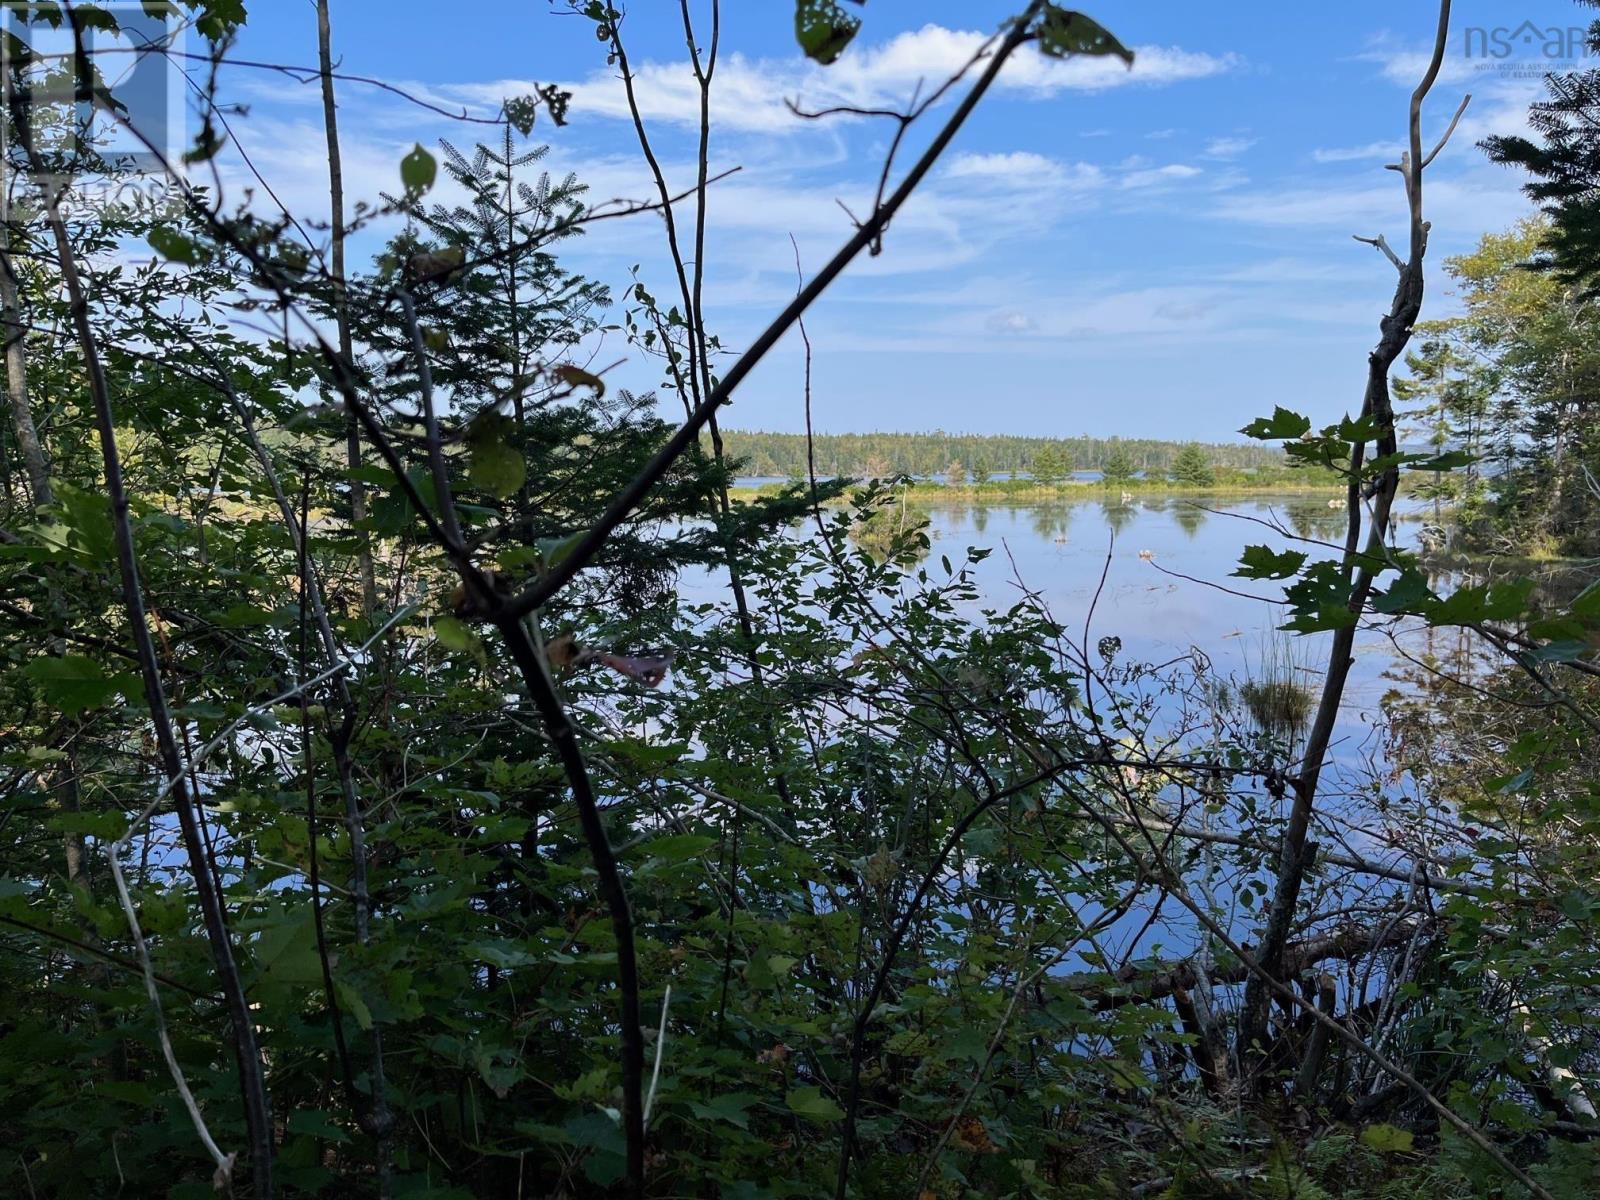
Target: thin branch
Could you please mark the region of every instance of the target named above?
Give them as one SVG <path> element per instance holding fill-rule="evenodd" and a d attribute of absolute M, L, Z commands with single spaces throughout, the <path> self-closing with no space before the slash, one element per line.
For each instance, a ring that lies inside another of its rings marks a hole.
<path fill-rule="evenodd" d="M 1443 135 L 1433 149 L 1422 159 L 1421 166 L 1425 168 L 1430 165 L 1447 144 L 1458 125 L 1472 98 L 1471 94 L 1467 94 L 1463 98 Z"/>
<path fill-rule="evenodd" d="M 183 767 L 148 618 L 119 451 L 113 402 L 96 335 L 89 320 L 89 302 L 60 206 L 61 190 L 54 184 L 46 192 L 46 213 L 84 365 L 96 422 L 110 506 L 124 604 L 139 661 L 145 699 L 168 786 L 176 790 L 178 816 L 214 961 L 228 1008 L 243 1091 L 256 1192 L 260 1200 L 271 1200 L 273 1135 L 269 1098 L 254 1025 L 228 932 L 224 898 L 215 889 L 207 851 L 191 796 L 183 783 Z M 8 87 L 7 96 L 18 141 L 36 173 L 44 176 L 44 164 L 33 139 L 30 105 L 25 93 Z M 222 1155 L 199 1120 L 196 1126 L 224 1181 L 231 1177 L 233 1158 Z M 73 17 L 74 51 L 81 79 L 92 78 L 76 13 Z M 153 982 L 146 980 L 153 1004 L 160 1003 Z M 168 1053 L 169 1066 L 176 1068 L 176 1060 Z"/>
<path fill-rule="evenodd" d="M 1003 39 L 989 65 L 897 189 L 753 343 L 701 403 L 686 422 L 613 501 L 574 549 L 539 581 L 529 586 L 508 604 L 508 614 L 521 617 L 541 607 L 594 558 L 616 528 L 632 514 L 720 408 L 804 312 L 874 240 L 926 177 L 989 88 L 1012 53 L 1030 38 L 1029 27 L 1043 0 L 1035 0 Z"/>
<path fill-rule="evenodd" d="M 1384 235 L 1380 234 L 1375 237 L 1369 238 L 1358 235 L 1352 235 L 1357 242 L 1373 246 L 1384 254 L 1399 272 L 1404 273 L 1406 266 L 1389 245 Z"/>

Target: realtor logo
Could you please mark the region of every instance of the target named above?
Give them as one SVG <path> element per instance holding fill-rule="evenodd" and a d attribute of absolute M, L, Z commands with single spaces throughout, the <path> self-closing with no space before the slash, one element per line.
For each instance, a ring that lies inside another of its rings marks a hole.
<path fill-rule="evenodd" d="M 4 155 L 14 170 L 57 177 L 155 175 L 181 166 L 185 147 L 184 42 L 187 25 L 176 4 L 163 0 L 137 0 L 77 8 L 70 19 L 62 10 L 17 0 L 0 0 L 0 82 L 8 113 L 25 111 L 42 172 L 36 168 L 20 146 L 6 145 Z"/>
<path fill-rule="evenodd" d="M 1463 29 L 1463 52 L 1465 58 L 1501 62 L 1512 58 L 1540 60 L 1541 70 L 1552 70 L 1561 64 L 1570 63 L 1595 53 L 1589 43 L 1591 30 L 1585 26 L 1541 26 L 1529 19 L 1519 25 L 1490 27 L 1474 26 Z"/>

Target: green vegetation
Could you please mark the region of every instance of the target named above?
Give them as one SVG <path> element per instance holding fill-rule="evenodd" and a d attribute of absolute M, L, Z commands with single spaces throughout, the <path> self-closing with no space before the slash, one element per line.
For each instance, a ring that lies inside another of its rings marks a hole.
<path fill-rule="evenodd" d="M 1173 482 L 1183 486 L 1199 489 L 1213 487 L 1216 482 L 1216 473 L 1204 449 L 1197 444 L 1190 443 L 1182 448 L 1174 460 L 1170 473 Z"/>
<path fill-rule="evenodd" d="M 1028 474 L 1039 480 L 1041 466 L 1052 484 L 1075 470 L 1098 471 L 1119 452 L 1133 465 L 1130 473 L 1166 474 L 1184 448 L 1183 444 L 1152 439 L 1079 437 L 1059 439 L 998 435 L 934 433 L 816 434 L 814 443 L 817 472 L 822 477 L 930 477 L 944 474 L 952 461 L 971 464 L 983 463 L 991 474 Z M 807 440 L 805 435 L 726 430 L 723 434 L 727 452 L 747 475 L 799 479 L 807 476 Z M 1246 443 L 1220 443 L 1201 447 L 1208 460 L 1219 468 L 1239 471 L 1272 469 L 1284 466 L 1283 454 L 1274 449 Z"/>
<path fill-rule="evenodd" d="M 81 61 L 16 59 L 31 42 L 57 56 L 67 35 L 61 5 L 10 6 L 7 67 L 73 85 L 8 89 L 0 298 L 7 385 L 0 486 L 0 1195 L 34 1198 L 833 1200 L 1584 1200 L 1600 1192 L 1600 662 L 1600 589 L 1590 566 L 1538 573 L 1489 555 L 1506 542 L 1577 555 L 1600 551 L 1600 344 L 1593 305 L 1597 71 L 1562 78 L 1536 125 L 1547 144 L 1497 143 L 1531 171 L 1550 212 L 1447 264 L 1464 306 L 1458 319 L 1418 326 L 1429 283 L 1422 161 L 1393 183 L 1400 283 L 1373 286 L 1377 340 L 1361 406 L 1324 424 L 1277 404 L 1242 430 L 1257 446 L 878 434 L 820 442 L 821 494 L 801 481 L 734 498 L 741 470 L 803 476 L 799 439 L 721 431 L 716 417 L 822 290 L 811 286 L 735 359 L 708 328 L 707 295 L 737 273 L 705 236 L 714 134 L 705 128 L 687 200 L 661 182 L 649 210 L 674 212 L 673 236 L 627 280 L 591 280 L 569 261 L 576 235 L 618 208 L 540 170 L 531 130 L 562 127 L 576 99 L 552 85 L 509 99 L 479 148 L 413 146 L 394 162 L 394 196 L 342 197 L 332 13 L 317 0 L 319 69 L 331 192 L 302 213 L 257 215 L 172 179 L 180 204 L 106 208 L 47 205 L 69 161 L 84 195 L 118 179 L 78 141 L 80 106 L 121 114 Z M 932 542 L 926 506 L 951 500 L 1038 502 L 1038 536 L 1064 536 L 1065 496 L 1133 520 L 1121 493 L 1328 486 L 1241 552 L 1228 587 L 1283 621 L 1237 690 L 1198 645 L 1166 580 L 1138 590 L 1162 622 L 1153 663 L 1123 643 L 1128 593 L 1073 579 L 1069 596 L 1103 599 L 1091 625 L 985 547 Z M 919 124 L 887 179 L 936 177 L 938 153 L 1012 56 L 1134 58 L 1093 18 L 1041 0 L 1019 14 Z M 224 91 L 246 7 L 235 0 L 184 0 L 203 69 L 186 77 L 204 119 L 186 158 L 205 179 L 252 93 Z M 795 41 L 822 69 L 888 6 L 796 0 Z M 1452 575 L 1410 550 L 1394 510 L 1409 485 L 1478 559 Z M 626 69 L 632 27 L 605 3 L 572 2 L 594 53 L 560 78 Z M 736 27 L 703 28 L 688 4 L 678 79 L 721 112 L 716 53 Z M 859 219 L 836 265 L 895 250 L 904 186 Z M 658 395 L 629 395 L 595 372 L 600 338 L 661 370 Z M 1382 703 L 1348 691 L 1348 668 L 1391 638 L 1399 650 Z M 1417 100 L 1409 140 L 1432 148 L 1445 107 Z M 71 27 L 108 30 L 126 9 L 82 1 Z M 629 111 L 647 165 L 654 114 Z"/>
<path fill-rule="evenodd" d="M 1528 263 L 1556 265 L 1544 252 L 1556 230 L 1547 217 L 1523 221 L 1507 233 L 1486 235 L 1475 252 L 1447 260 L 1446 268 L 1463 298 L 1463 315 L 1427 326 L 1421 352 L 1408 361 L 1411 377 L 1397 382 L 1397 395 L 1414 402 L 1413 416 L 1446 467 L 1466 463 L 1463 470 L 1433 473 L 1426 493 L 1456 504 L 1457 549 L 1482 552 L 1588 557 L 1600 552 L 1600 518 L 1591 484 L 1600 468 L 1600 444 L 1588 399 L 1600 384 L 1600 302 L 1561 280 L 1557 270 L 1529 270 Z"/>
<path fill-rule="evenodd" d="M 1035 477 L 952 484 L 947 479 L 906 480 L 899 486 L 907 504 L 928 506 L 973 501 L 1001 504 L 1038 503 L 1042 501 L 1099 499 L 1109 488 L 1140 494 L 1182 493 L 1197 494 L 1330 493 L 1344 488 L 1338 473 L 1311 467 L 1285 466 L 1259 471 L 1210 471 L 1208 483 L 1195 483 L 1165 476 L 1080 480 L 1052 476 L 1050 483 Z M 790 496 L 807 490 L 807 485 L 790 483 L 729 487 L 729 496 L 739 501 Z M 842 497 L 831 502 L 843 505 Z"/>

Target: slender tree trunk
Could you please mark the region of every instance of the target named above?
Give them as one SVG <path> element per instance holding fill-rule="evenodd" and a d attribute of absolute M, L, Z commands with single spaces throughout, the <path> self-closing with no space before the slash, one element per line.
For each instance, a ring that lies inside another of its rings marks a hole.
<path fill-rule="evenodd" d="M 33 419 L 28 382 L 26 333 L 20 301 L 20 290 L 13 251 L 10 176 L 0 153 L 0 335 L 4 335 L 6 382 L 16 437 L 35 507 L 54 504 L 47 456 Z M 63 840 L 67 878 L 73 886 L 85 885 L 85 845 L 82 833 L 68 832 Z M 55 788 L 60 804 L 68 811 L 77 811 L 78 799 L 75 761 L 70 761 L 58 774 Z M 67 616 L 61 609 L 59 589 L 50 586 L 50 603 L 63 627 Z M 93 931 L 86 926 L 86 937 L 93 939 Z M 55 653 L 61 653 L 61 643 L 56 642 Z"/>
<path fill-rule="evenodd" d="M 354 356 L 348 303 L 344 224 L 344 190 L 333 73 L 329 0 L 317 0 L 318 48 L 329 177 L 331 233 L 331 269 L 339 354 L 348 368 L 354 369 Z M 370 901 L 362 814 L 349 755 L 349 742 L 356 724 L 356 708 L 346 682 L 341 677 L 336 686 L 344 718 L 332 739 L 346 807 L 346 823 L 351 839 L 357 941 L 364 946 L 369 941 Z M 364 1124 L 377 1143 L 377 1192 L 385 1200 L 391 1193 L 392 1116 L 388 1105 L 381 1031 L 374 1026 L 370 1041 L 370 1111 Z M 358 526 L 367 518 L 366 486 L 356 475 L 362 464 L 361 429 L 355 412 L 346 413 L 346 459 L 351 472 L 351 522 Z M 367 530 L 358 529 L 358 555 L 363 615 L 371 620 L 378 604 L 373 557 Z M 335 646 L 320 592 L 316 593 L 314 609 L 326 653 L 332 654 Z M 287 519 L 293 528 L 293 514 L 281 499 Z M 309 528 L 298 531 L 301 540 L 309 538 Z"/>
<path fill-rule="evenodd" d="M 21 454 L 35 506 L 53 504 L 53 491 L 49 479 L 47 458 L 33 419 L 27 384 L 25 333 L 20 306 L 19 289 L 12 250 L 9 176 L 0 161 L 0 326 L 3 330 L 7 389 L 18 447 Z"/>
<path fill-rule="evenodd" d="M 317 0 L 319 62 L 329 173 L 331 236 L 331 271 L 339 353 L 351 367 L 355 366 L 349 316 L 346 276 L 343 180 L 332 63 L 329 0 Z M 373 559 L 368 532 L 360 526 L 368 514 L 365 484 L 353 474 L 362 466 L 360 426 L 355 415 L 346 414 L 346 457 L 350 472 L 351 520 L 356 527 L 363 613 L 369 619 L 378 607 Z"/>
<path fill-rule="evenodd" d="M 50 226 L 87 375 L 103 461 L 126 613 L 139 660 L 143 687 L 163 771 L 170 785 L 200 909 L 232 1028 L 248 1129 L 255 1196 L 263 1200 L 273 1197 L 273 1126 L 263 1060 L 256 1040 L 254 1020 L 231 943 L 224 897 L 214 886 L 212 864 L 187 782 L 148 617 L 118 448 L 110 389 L 88 313 L 88 300 L 56 194 L 47 195 Z M 37 152 L 28 144 L 29 157 L 38 165 Z"/>
<path fill-rule="evenodd" d="M 1292 793 L 1291 809 L 1282 840 L 1274 889 L 1261 939 L 1253 955 L 1261 971 L 1246 980 L 1235 1050 L 1250 1087 L 1259 1094 L 1270 1086 L 1266 1065 L 1271 981 L 1284 981 L 1284 954 L 1298 908 L 1302 884 L 1316 856 L 1316 846 L 1309 839 L 1321 774 L 1353 663 L 1355 634 L 1372 592 L 1379 563 L 1383 563 L 1391 509 L 1399 484 L 1399 470 L 1391 465 L 1371 484 L 1372 516 L 1363 538 L 1363 481 L 1366 441 L 1352 445 L 1347 493 L 1348 526 L 1341 566 L 1349 591 L 1350 622 L 1334 631 L 1321 693 L 1299 771 L 1284 781 Z M 1433 58 L 1409 105 L 1409 148 L 1400 165 L 1410 217 L 1409 251 L 1404 263 L 1394 259 L 1400 275 L 1389 311 L 1382 320 L 1380 340 L 1370 354 L 1362 415 L 1374 419 L 1378 457 L 1396 454 L 1397 444 L 1389 372 L 1409 343 L 1423 302 L 1429 227 L 1423 216 L 1424 169 L 1445 143 L 1425 158 L 1421 141 L 1421 108 L 1441 68 L 1449 30 L 1451 0 L 1441 0 Z"/>

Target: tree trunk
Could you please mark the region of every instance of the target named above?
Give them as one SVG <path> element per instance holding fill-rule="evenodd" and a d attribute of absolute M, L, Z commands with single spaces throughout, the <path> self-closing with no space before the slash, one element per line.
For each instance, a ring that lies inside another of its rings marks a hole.
<path fill-rule="evenodd" d="M 317 0 L 319 62 L 329 173 L 331 237 L 331 272 L 339 352 L 347 364 L 354 366 L 346 284 L 343 175 L 338 133 L 331 50 L 331 26 L 328 0 Z M 359 527 L 368 513 L 365 484 L 353 475 L 362 465 L 360 429 L 355 414 L 346 413 L 346 456 L 350 471 L 351 521 Z M 363 615 L 370 619 L 377 607 L 375 573 L 369 538 L 366 530 L 357 527 L 359 573 L 361 581 Z"/>

